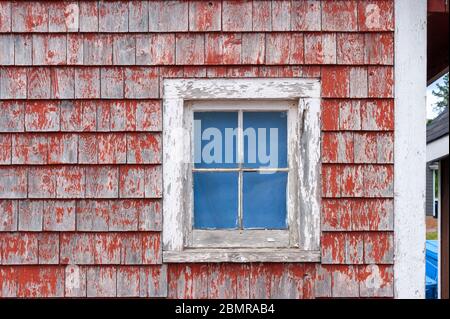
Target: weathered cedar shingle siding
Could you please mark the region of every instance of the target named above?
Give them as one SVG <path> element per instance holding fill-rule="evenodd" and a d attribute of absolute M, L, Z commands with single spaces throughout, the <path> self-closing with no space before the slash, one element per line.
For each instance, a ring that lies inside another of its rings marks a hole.
<path fill-rule="evenodd" d="M 41 297 L 123 297 L 128 296 L 186 298 L 284 297 L 297 298 L 332 297 L 393 297 L 393 161 L 394 105 L 393 101 L 394 1 L 256 1 L 88 1 L 54 2 L 0 1 L 0 297 Z M 161 229 L 162 171 L 161 167 L 162 79 L 176 77 L 318 77 L 322 84 L 322 260 L 320 264 L 162 264 Z"/>

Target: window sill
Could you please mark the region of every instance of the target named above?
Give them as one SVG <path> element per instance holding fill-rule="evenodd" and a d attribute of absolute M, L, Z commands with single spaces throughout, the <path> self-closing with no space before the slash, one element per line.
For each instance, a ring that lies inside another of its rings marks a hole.
<path fill-rule="evenodd" d="M 264 248 L 259 249 L 188 249 L 181 251 L 163 251 L 163 263 L 191 263 L 214 262 L 249 263 L 247 262 L 320 262 L 320 251 L 304 251 L 293 248 Z"/>
<path fill-rule="evenodd" d="M 193 240 L 192 245 L 189 245 L 190 248 L 217 249 L 233 248 L 238 249 L 253 249 L 251 250 L 262 248 L 279 248 L 294 247 L 289 245 L 289 230 L 197 230 L 193 230 Z"/>

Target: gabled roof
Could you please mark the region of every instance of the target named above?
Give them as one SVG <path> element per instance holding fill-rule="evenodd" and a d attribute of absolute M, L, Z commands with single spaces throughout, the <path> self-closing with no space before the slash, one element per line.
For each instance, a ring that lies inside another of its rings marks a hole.
<path fill-rule="evenodd" d="M 427 144 L 432 142 L 436 140 L 445 135 L 449 134 L 449 108 L 447 107 L 440 115 L 430 122 L 427 126 Z"/>

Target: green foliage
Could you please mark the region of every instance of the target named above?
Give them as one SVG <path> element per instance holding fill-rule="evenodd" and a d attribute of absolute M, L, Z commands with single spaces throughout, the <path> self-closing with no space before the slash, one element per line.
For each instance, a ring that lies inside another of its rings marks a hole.
<path fill-rule="evenodd" d="M 449 75 L 448 73 L 444 76 L 443 81 L 443 85 L 438 83 L 437 86 L 437 90 L 432 92 L 434 96 L 438 97 L 440 100 L 435 104 L 434 109 L 435 111 L 440 113 L 441 112 L 449 105 Z"/>
<path fill-rule="evenodd" d="M 438 239 L 438 235 L 437 231 L 433 232 L 430 232 L 426 233 L 426 239 L 429 240 L 436 240 Z"/>

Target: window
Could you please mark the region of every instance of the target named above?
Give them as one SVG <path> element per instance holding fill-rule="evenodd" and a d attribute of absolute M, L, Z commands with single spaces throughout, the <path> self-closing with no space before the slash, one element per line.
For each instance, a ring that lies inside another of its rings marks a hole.
<path fill-rule="evenodd" d="M 295 188 L 288 188 L 289 166 L 288 155 L 288 116 L 295 117 L 297 103 L 292 101 L 220 101 L 208 100 L 187 102 L 185 107 L 189 113 L 193 112 L 193 166 L 189 174 L 192 178 L 193 201 L 192 216 L 188 218 L 193 220 L 192 230 L 193 234 L 192 247 L 208 247 L 212 248 L 229 247 L 243 248 L 262 247 L 279 247 L 298 246 L 294 241 L 294 234 L 298 231 L 295 224 L 289 225 L 288 216 L 293 215 L 292 211 L 288 212 L 287 201 L 288 192 Z M 290 240 L 289 231 L 293 234 Z"/>
<path fill-rule="evenodd" d="M 286 196 L 287 178 L 289 170 L 287 159 L 287 111 L 271 111 L 265 110 L 261 112 L 245 109 L 245 102 L 240 102 L 236 107 L 236 111 L 218 112 L 214 111 L 216 102 L 210 101 L 211 111 L 194 111 L 194 154 L 193 182 L 194 192 L 194 229 L 287 229 Z"/>
<path fill-rule="evenodd" d="M 431 168 L 433 180 L 433 217 L 438 218 L 440 209 L 440 202 L 439 204 L 440 198 L 440 190 L 439 192 L 440 186 L 440 166 L 439 162 L 433 162 L 429 167 L 430 170 Z"/>
<path fill-rule="evenodd" d="M 319 255 L 320 163 L 319 84 L 317 80 L 255 79 L 249 80 L 166 80 L 164 86 L 164 126 L 163 161 L 164 183 L 163 206 L 164 221 L 163 232 L 163 258 L 165 262 L 173 262 L 318 261 Z"/>

